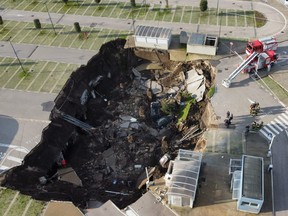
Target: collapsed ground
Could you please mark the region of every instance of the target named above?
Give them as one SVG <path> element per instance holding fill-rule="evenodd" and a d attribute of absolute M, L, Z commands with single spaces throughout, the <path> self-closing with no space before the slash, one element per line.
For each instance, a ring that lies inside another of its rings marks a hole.
<path fill-rule="evenodd" d="M 11 188 L 16 189 L 37 199 L 46 200 L 54 199 L 59 200 L 70 200 L 78 206 L 85 208 L 89 199 L 104 202 L 111 199 L 118 207 L 122 208 L 138 199 L 141 194 L 141 183 L 145 174 L 145 168 L 156 167 L 152 178 L 158 178 L 162 176 L 166 169 L 159 165 L 159 159 L 168 152 L 172 159 L 179 148 L 194 149 L 198 142 L 200 148 L 204 147 L 200 137 L 209 122 L 209 96 L 215 77 L 214 70 L 209 63 L 204 61 L 186 62 L 170 62 L 168 53 L 152 50 L 124 49 L 125 41 L 119 39 L 103 45 L 98 53 L 86 65 L 79 68 L 72 74 L 55 100 L 55 105 L 50 116 L 51 123 L 43 130 L 41 141 L 25 158 L 22 165 L 14 168 L 5 173 L 2 185 Z M 60 181 L 58 173 L 61 168 L 61 161 L 64 157 L 66 161 L 66 167 L 72 167 L 82 183 L 82 187 L 69 181 Z M 188 88 L 195 90 L 197 94 L 189 93 Z M 195 88 L 195 79 L 200 86 Z M 40 181 L 41 177 L 45 179 L 44 183 Z"/>

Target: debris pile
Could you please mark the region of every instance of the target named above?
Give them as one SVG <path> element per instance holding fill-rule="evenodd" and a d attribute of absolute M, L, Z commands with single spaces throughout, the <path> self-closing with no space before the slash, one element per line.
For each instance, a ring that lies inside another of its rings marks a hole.
<path fill-rule="evenodd" d="M 204 61 L 190 62 L 150 62 L 135 55 L 132 49 L 124 49 L 125 40 L 118 39 L 103 45 L 98 53 L 86 65 L 79 68 L 72 74 L 55 100 L 55 105 L 50 116 L 51 123 L 43 130 L 41 142 L 26 156 L 22 165 L 13 169 L 6 173 L 2 185 L 17 189 L 38 199 L 48 200 L 52 199 L 65 200 L 70 200 L 84 208 L 88 200 L 94 200 L 105 202 L 110 199 L 121 208 L 135 201 L 141 194 L 139 187 L 142 181 L 141 177 L 145 172 L 145 168 L 153 168 L 153 178 L 162 176 L 159 159 L 163 165 L 180 148 L 193 149 L 199 137 L 206 127 L 201 120 L 202 115 L 208 102 L 207 93 L 213 84 L 215 75 L 210 64 Z M 70 180 L 65 181 L 70 175 L 63 177 L 64 172 L 60 171 L 63 164 L 69 169 L 78 184 Z"/>

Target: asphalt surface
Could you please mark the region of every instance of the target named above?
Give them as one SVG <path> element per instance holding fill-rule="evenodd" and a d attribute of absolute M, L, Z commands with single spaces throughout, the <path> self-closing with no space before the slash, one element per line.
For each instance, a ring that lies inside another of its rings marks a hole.
<path fill-rule="evenodd" d="M 54 100 L 57 94 L 38 93 L 5 89 L 0 89 L 0 99 L 1 97 L 0 109 L 0 172 L 17 165 L 21 164 L 23 158 L 40 140 L 42 131 L 49 123 L 49 116 L 54 104 Z"/>

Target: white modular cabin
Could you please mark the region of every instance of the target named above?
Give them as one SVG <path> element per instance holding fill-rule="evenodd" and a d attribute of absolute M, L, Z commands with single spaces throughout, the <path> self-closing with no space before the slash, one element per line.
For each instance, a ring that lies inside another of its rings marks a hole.
<path fill-rule="evenodd" d="M 136 28 L 134 36 L 135 42 L 135 46 L 137 47 L 148 48 L 157 49 L 168 50 L 171 42 L 172 34 L 172 30 L 168 28 L 157 27 L 151 26 L 146 26 L 140 25 L 136 27 Z"/>

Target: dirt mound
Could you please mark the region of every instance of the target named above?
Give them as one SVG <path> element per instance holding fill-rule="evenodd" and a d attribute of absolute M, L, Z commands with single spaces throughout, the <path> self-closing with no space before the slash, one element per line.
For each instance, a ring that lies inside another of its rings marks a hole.
<path fill-rule="evenodd" d="M 130 49 L 124 49 L 125 40 L 118 39 L 104 44 L 98 53 L 86 65 L 79 68 L 72 74 L 55 100 L 55 105 L 50 116 L 51 123 L 43 130 L 41 141 L 25 158 L 22 165 L 8 171 L 2 185 L 16 189 L 37 199 L 48 200 L 53 199 L 73 201 L 78 206 L 85 207 L 88 200 L 96 200 L 104 202 L 110 199 L 121 208 L 135 201 L 141 194 L 141 190 L 137 190 L 137 182 L 142 182 L 139 178 L 145 171 L 145 167 L 156 167 L 154 178 L 161 177 L 162 168 L 158 166 L 159 159 L 167 152 L 173 155 L 180 148 L 193 149 L 205 127 L 201 119 L 208 101 L 206 95 L 214 81 L 215 75 L 210 64 L 204 61 L 190 62 L 172 62 L 164 58 L 160 59 L 162 68 L 137 70 L 142 65 L 149 65 L 147 60 L 135 55 L 134 50 Z M 60 181 L 58 171 L 62 166 L 68 166 L 73 168 L 82 182 L 82 187 L 66 181 Z"/>

